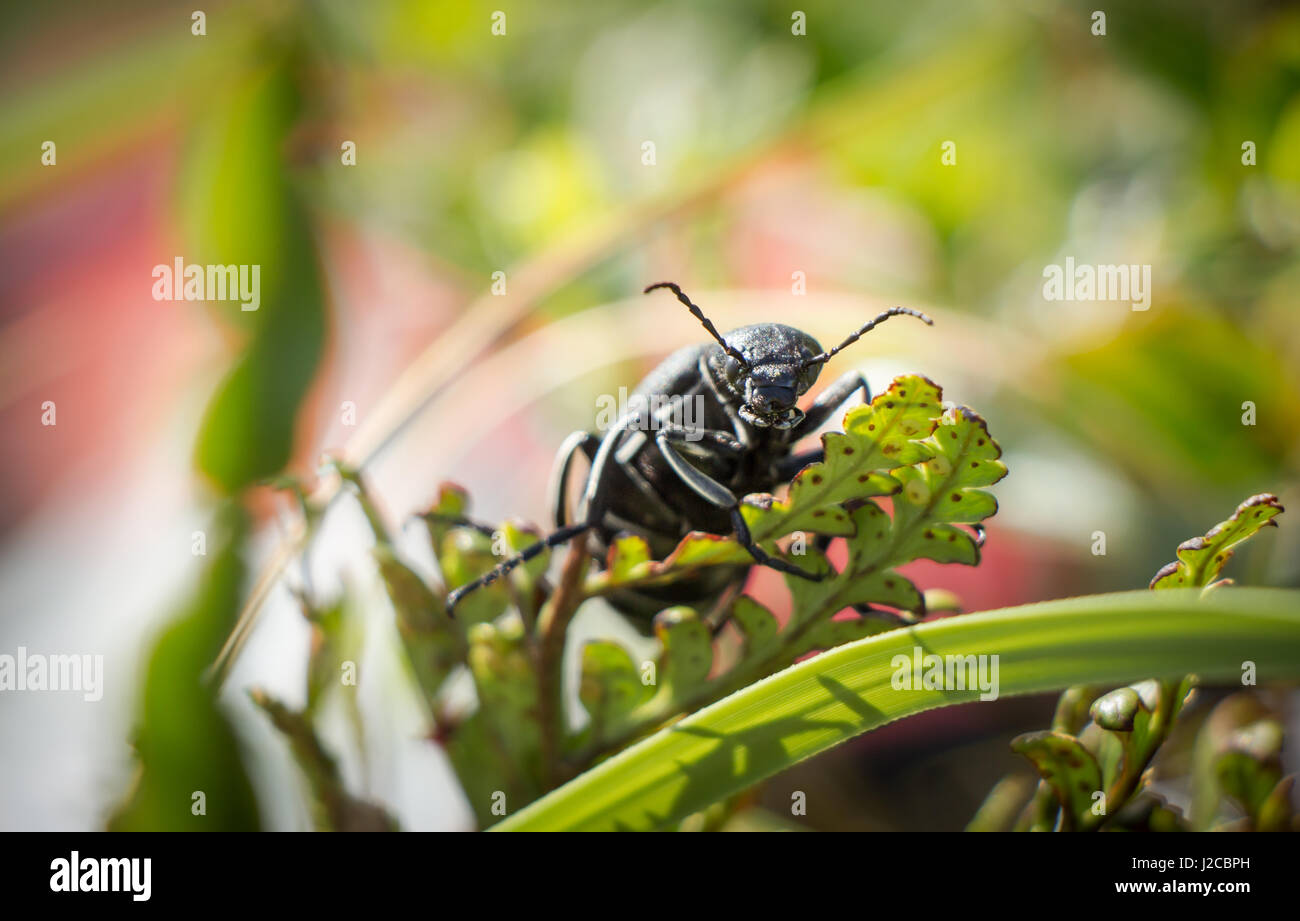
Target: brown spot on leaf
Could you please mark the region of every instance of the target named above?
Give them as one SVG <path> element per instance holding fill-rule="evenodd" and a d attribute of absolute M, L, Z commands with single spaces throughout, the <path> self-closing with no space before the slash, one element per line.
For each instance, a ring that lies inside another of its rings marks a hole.
<path fill-rule="evenodd" d="M 950 498 L 952 502 L 957 502 L 961 501 L 961 497 L 959 493 L 953 493 Z"/>

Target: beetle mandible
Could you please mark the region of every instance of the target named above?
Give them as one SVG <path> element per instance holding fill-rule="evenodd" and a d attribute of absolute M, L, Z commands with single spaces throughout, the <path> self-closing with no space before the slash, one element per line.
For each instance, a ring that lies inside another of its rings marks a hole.
<path fill-rule="evenodd" d="M 792 448 L 860 390 L 866 403 L 872 398 L 865 378 L 857 371 L 848 371 L 819 396 L 804 413 L 795 402 L 815 384 L 823 364 L 887 318 L 905 314 L 934 325 L 925 313 L 901 306 L 885 310 L 827 352 L 810 335 L 780 323 L 744 326 L 723 335 L 674 282 L 659 282 L 644 290 L 668 289 L 698 319 L 715 342 L 685 347 L 673 353 L 643 380 L 633 395 L 637 403 L 602 435 L 579 430 L 566 438 L 557 455 L 550 488 L 555 531 L 447 596 L 449 614 L 463 597 L 551 547 L 585 535 L 592 557 L 602 566 L 617 536 L 628 533 L 644 538 L 654 559 L 663 559 L 691 530 L 731 536 L 760 564 L 806 580 L 824 578 L 767 552 L 753 540 L 740 511 L 740 496 L 769 492 L 808 465 L 823 460 L 822 448 L 795 454 Z M 673 604 L 708 604 L 745 576 L 748 565 L 706 567 L 667 586 L 618 590 L 607 599 L 625 614 L 644 619 Z M 568 519 L 567 483 L 572 462 L 580 451 L 591 464 L 574 521 Z M 695 426 L 686 427 L 668 416 L 684 400 L 696 400 Z"/>

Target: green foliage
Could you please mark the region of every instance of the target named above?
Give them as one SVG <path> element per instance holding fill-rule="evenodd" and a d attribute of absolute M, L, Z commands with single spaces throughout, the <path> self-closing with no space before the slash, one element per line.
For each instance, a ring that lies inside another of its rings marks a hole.
<path fill-rule="evenodd" d="M 415 573 L 398 558 L 389 543 L 378 543 L 372 551 L 394 611 L 398 631 L 414 672 L 415 680 L 427 699 L 435 700 L 440 689 L 457 665 L 465 661 L 467 644 L 463 630 L 456 629 L 447 614 L 442 599 L 435 595 Z"/>
<path fill-rule="evenodd" d="M 1217 780 L 1226 794 L 1236 800 L 1252 823 L 1268 831 L 1277 820 L 1275 814 L 1282 812 L 1287 803 L 1286 790 L 1279 791 L 1282 774 L 1280 757 L 1283 733 L 1280 723 L 1274 719 L 1264 719 L 1236 732 L 1228 750 L 1219 756 L 1215 765 Z"/>
<path fill-rule="evenodd" d="M 1178 559 L 1162 568 L 1153 579 L 1150 587 L 1156 589 L 1193 586 L 1211 587 L 1233 554 L 1232 547 L 1248 539 L 1266 526 L 1276 526 L 1275 518 L 1284 511 L 1277 498 L 1269 494 L 1260 494 L 1245 500 L 1229 519 L 1215 526 L 1203 536 L 1193 538 L 1179 545 L 1177 552 Z"/>
<path fill-rule="evenodd" d="M 187 233 L 187 264 L 258 267 L 259 309 L 243 312 L 235 299 L 213 306 L 248 336 L 246 347 L 208 405 L 195 448 L 195 467 L 227 495 L 281 471 L 290 458 L 298 410 L 319 362 L 324 336 L 323 297 L 313 235 L 285 160 L 285 146 L 301 109 L 292 52 L 267 46 L 256 65 L 226 80 L 187 150 L 182 213 Z M 187 611 L 166 630 L 152 654 L 145 681 L 144 708 L 136 744 L 141 763 L 139 782 L 109 823 L 113 829 L 251 830 L 260 820 L 240 757 L 240 747 L 215 700 L 217 688 L 207 684 L 207 671 L 240 612 L 244 573 L 240 553 L 249 526 L 242 511 L 226 510 L 222 526 L 228 533 Z M 338 606 L 326 606 L 313 626 L 313 652 L 308 681 L 309 712 L 335 669 L 343 613 Z M 207 815 L 191 815 L 191 796 L 203 792 Z M 292 714 L 282 709 L 277 718 L 286 725 Z"/>
<path fill-rule="evenodd" d="M 203 679 L 238 611 L 245 569 L 239 553 L 249 523 L 242 510 L 230 505 L 219 519 L 212 558 L 193 597 L 163 632 L 149 656 L 134 744 L 140 763 L 136 784 L 108 822 L 109 830 L 230 831 L 256 830 L 261 825 L 257 808 L 241 759 L 241 746 L 217 700 L 215 691 Z M 195 815 L 197 793 L 201 793 L 206 814 Z"/>
<path fill-rule="evenodd" d="M 942 411 L 942 393 L 936 384 L 917 375 L 897 378 L 885 393 L 877 395 L 870 405 L 854 408 L 845 415 L 842 432 L 823 435 L 824 460 L 805 469 L 792 481 L 786 501 L 776 501 L 749 519 L 753 535 L 761 539 L 803 529 L 823 533 L 852 534 L 837 513 L 840 505 L 851 500 L 899 493 L 903 482 L 887 472 L 930 459 L 938 453 L 935 444 L 922 442 L 933 433 Z"/>
<path fill-rule="evenodd" d="M 1211 711 L 1197 734 L 1192 753 L 1192 795 L 1189 819 L 1191 826 L 1199 830 L 1216 828 L 1267 831 L 1300 830 L 1300 818 L 1291 809 L 1291 794 L 1296 777 L 1282 774 L 1283 718 L 1262 695 L 1242 691 L 1226 697 Z"/>
<path fill-rule="evenodd" d="M 1082 687 L 1069 690 L 1058 706 L 1058 725 L 1053 731 L 1026 734 L 1013 741 L 1012 749 L 1026 757 L 1043 781 L 1024 808 L 1015 827 L 1026 830 L 1094 830 L 1104 826 L 1172 829 L 1185 827 L 1182 815 L 1162 804 L 1152 805 L 1145 773 L 1173 729 L 1179 713 L 1190 698 L 1196 679 L 1190 675 L 1182 679 L 1147 680 L 1100 695 Z M 1228 520 L 1177 547 L 1178 560 L 1162 568 L 1151 581 L 1151 589 L 1208 589 L 1228 583 L 1217 579 L 1233 553 L 1231 548 L 1259 532 L 1283 511 L 1275 496 L 1264 494 L 1246 499 Z M 1213 763 L 1202 771 L 1202 785 L 1215 784 L 1218 792 L 1239 799 L 1252 820 L 1273 827 L 1288 820 L 1285 795 L 1279 795 L 1265 817 L 1264 804 L 1279 786 L 1281 772 L 1269 766 L 1267 753 L 1244 743 L 1206 757 Z M 1081 705 L 1091 698 L 1090 722 L 1086 727 L 1078 716 Z M 1268 723 L 1258 723 L 1260 736 L 1269 738 Z M 1236 739 L 1253 738 L 1254 726 Z M 1101 792 L 1100 803 L 1092 795 Z"/>
<path fill-rule="evenodd" d="M 269 717 L 274 725 L 289 739 L 292 754 L 307 780 L 311 792 L 314 827 L 322 831 L 398 831 L 396 822 L 380 807 L 353 797 L 345 790 L 336 762 L 323 746 L 312 726 L 307 713 L 296 712 L 263 692 L 254 691 L 251 698 Z"/>
<path fill-rule="evenodd" d="M 189 261 L 200 264 L 258 266 L 261 303 L 256 311 L 243 311 L 235 299 L 217 303 L 225 319 L 247 330 L 249 342 L 207 407 L 196 450 L 196 466 L 225 492 L 232 492 L 280 471 L 290 459 L 298 409 L 319 363 L 324 341 L 324 300 L 313 234 L 285 159 L 285 149 L 301 108 L 291 53 L 267 48 L 264 64 L 237 79 L 220 95 L 190 145 L 183 202 L 191 254 Z"/>
<path fill-rule="evenodd" d="M 642 682 L 640 674 L 628 652 L 619 644 L 609 641 L 596 640 L 583 645 L 579 698 L 590 719 L 586 741 L 599 745 L 607 743 L 615 736 L 615 730 L 627 723 L 632 712 L 654 694 L 654 688 Z"/>
<path fill-rule="evenodd" d="M 1033 693 L 1075 685 L 1120 682 L 1147 672 L 1171 676 L 1192 668 L 1207 681 L 1235 681 L 1242 658 L 1255 655 L 1262 679 L 1300 678 L 1300 591 L 1241 588 L 1203 596 L 1195 591 L 1133 592 L 1073 598 L 931 621 L 847 644 L 784 670 L 661 729 L 504 820 L 497 828 L 515 831 L 647 829 L 667 827 L 802 760 L 861 733 L 917 712 L 978 699 L 979 690 L 896 689 L 891 682 L 894 658 L 920 647 L 937 655 L 1000 653 L 1000 695 Z M 1145 814 L 1160 822 L 1163 813 L 1147 802 Z"/>
<path fill-rule="evenodd" d="M 1103 790 L 1102 771 L 1095 756 L 1077 739 L 1065 733 L 1045 731 L 1022 735 L 1012 743 L 1012 749 L 1027 758 L 1043 778 L 1059 802 L 1065 804 L 1064 817 L 1069 830 L 1073 829 L 1076 817 L 1086 815 L 1092 808 L 1095 794 Z"/>

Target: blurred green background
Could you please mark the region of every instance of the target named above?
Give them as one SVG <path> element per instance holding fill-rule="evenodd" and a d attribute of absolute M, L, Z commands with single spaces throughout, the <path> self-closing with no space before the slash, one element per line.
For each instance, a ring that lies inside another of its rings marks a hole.
<path fill-rule="evenodd" d="M 1010 467 L 983 567 L 960 573 L 918 563 L 918 580 L 958 591 L 968 609 L 1144 585 L 1180 541 L 1225 518 L 1243 497 L 1269 490 L 1300 511 L 1300 11 L 1289 3 L 1150 0 L 1107 4 L 1102 35 L 1091 4 L 1064 2 L 771 3 L 335 2 L 208 3 L 199 35 L 190 7 L 167 3 L 8 5 L 0 16 L 0 591 L 0 646 L 103 653 L 109 662 L 105 701 L 0 696 L 0 824 L 7 828 L 98 828 L 135 776 L 129 737 L 157 777 L 184 770 L 227 792 L 226 826 L 301 827 L 306 812 L 282 791 L 295 781 L 284 749 L 242 691 L 254 685 L 299 697 L 308 635 L 289 588 L 347 589 L 359 599 L 363 684 L 335 727 L 345 777 L 411 827 L 466 828 L 470 816 L 441 756 L 424 740 L 381 604 L 360 513 L 340 502 L 327 515 L 311 558 L 275 584 L 218 708 L 203 706 L 198 678 L 296 518 L 292 501 L 255 484 L 282 471 L 313 480 L 323 451 L 362 466 L 392 529 L 429 502 L 444 478 L 469 487 L 479 516 L 543 521 L 550 456 L 568 431 L 591 426 L 598 396 L 632 386 L 670 350 L 703 334 L 675 302 L 639 297 L 646 283 L 674 279 L 724 328 L 765 320 L 790 323 L 832 344 L 889 303 L 921 308 L 936 318 L 935 329 L 885 327 L 836 360 L 823 380 L 860 366 L 877 392 L 902 370 L 926 373 L 990 420 Z M 1012 759 L 1005 740 L 1044 723 L 1052 702 L 1032 699 L 926 715 L 858 741 L 772 783 L 831 790 L 841 808 L 807 818 L 813 827 L 959 828 Z M 152 300 L 152 266 L 186 262 L 261 265 L 261 307 Z M 1077 263 L 1151 265 L 1151 305 L 1044 299 L 1043 268 L 1069 257 Z M 1237 560 L 1229 574 L 1253 584 L 1300 585 L 1300 539 L 1284 515 L 1281 529 Z M 145 828 L 169 825 L 147 780 L 128 819 Z M 43 402 L 58 405 L 57 426 L 40 425 Z M 194 531 L 208 533 L 208 557 L 192 554 Z"/>

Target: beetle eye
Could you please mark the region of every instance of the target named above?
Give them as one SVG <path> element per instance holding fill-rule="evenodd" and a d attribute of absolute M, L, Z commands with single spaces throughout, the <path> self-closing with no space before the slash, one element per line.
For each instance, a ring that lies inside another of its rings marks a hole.
<path fill-rule="evenodd" d="M 742 366 L 740 362 L 733 357 L 728 357 L 724 369 L 724 373 L 728 381 L 733 383 L 737 382 L 742 375 Z"/>
<path fill-rule="evenodd" d="M 802 370 L 799 379 L 799 394 L 807 392 L 815 384 L 820 372 L 820 365 L 812 365 Z"/>

